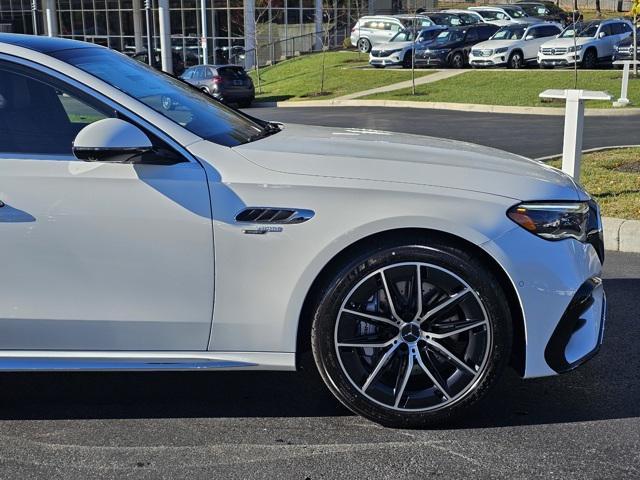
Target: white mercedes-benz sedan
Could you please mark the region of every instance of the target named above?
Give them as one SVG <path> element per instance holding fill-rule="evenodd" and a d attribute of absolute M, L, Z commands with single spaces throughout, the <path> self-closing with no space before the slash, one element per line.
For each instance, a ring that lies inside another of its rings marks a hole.
<path fill-rule="evenodd" d="M 441 424 L 470 409 L 492 386 L 508 364 L 526 378 L 567 372 L 594 355 L 601 344 L 606 306 L 600 277 L 604 253 L 599 208 L 591 197 L 567 175 L 542 163 L 492 149 L 453 141 L 375 131 L 273 124 L 236 112 L 185 83 L 100 46 L 55 38 L 0 34 L 0 44 L 0 371 L 222 369 L 294 370 L 311 357 L 330 391 L 351 410 L 382 424 L 401 427 Z"/>

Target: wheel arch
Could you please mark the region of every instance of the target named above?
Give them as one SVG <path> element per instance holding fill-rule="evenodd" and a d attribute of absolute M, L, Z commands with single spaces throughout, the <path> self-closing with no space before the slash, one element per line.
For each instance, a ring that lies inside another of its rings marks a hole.
<path fill-rule="evenodd" d="M 427 228 L 398 228 L 375 233 L 357 240 L 344 248 L 332 257 L 315 277 L 305 296 L 298 321 L 296 337 L 296 365 L 299 370 L 316 369 L 311 354 L 310 336 L 313 319 L 313 309 L 322 293 L 333 277 L 357 251 L 384 241 L 407 236 L 420 236 L 427 240 L 443 240 L 478 255 L 497 278 L 507 298 L 513 325 L 513 342 L 510 363 L 520 376 L 524 376 L 526 347 L 524 316 L 518 295 L 509 276 L 501 265 L 487 252 L 481 247 L 459 236 L 444 231 Z"/>

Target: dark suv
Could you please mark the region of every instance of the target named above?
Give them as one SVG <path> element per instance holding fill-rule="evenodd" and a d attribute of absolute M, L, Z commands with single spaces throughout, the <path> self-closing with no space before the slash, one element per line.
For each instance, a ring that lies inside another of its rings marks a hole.
<path fill-rule="evenodd" d="M 451 27 L 445 30 L 441 33 L 424 49 L 417 48 L 415 55 L 415 64 L 425 66 L 449 66 L 453 68 L 462 68 L 468 64 L 468 56 L 472 46 L 478 43 L 489 39 L 500 27 L 490 24 L 476 24 L 460 27 Z"/>
<path fill-rule="evenodd" d="M 225 103 L 236 103 L 241 107 L 246 107 L 250 106 L 255 97 L 255 90 L 252 80 L 242 67 L 235 65 L 202 65 L 192 67 L 187 70 L 179 77 L 185 81 Z"/>

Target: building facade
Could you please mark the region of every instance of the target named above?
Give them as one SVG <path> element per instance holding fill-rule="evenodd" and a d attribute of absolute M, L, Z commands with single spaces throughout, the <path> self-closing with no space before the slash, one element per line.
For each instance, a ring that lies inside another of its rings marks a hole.
<path fill-rule="evenodd" d="M 0 31 L 57 36 L 91 42 L 132 54 L 147 50 L 147 8 L 149 12 L 149 28 L 154 51 L 159 51 L 164 38 L 170 45 L 174 55 L 179 54 L 187 66 L 205 61 L 211 63 L 243 63 L 257 55 L 261 63 L 300 51 L 318 48 L 318 42 L 327 42 L 331 45 L 340 45 L 359 16 L 376 11 L 375 4 L 362 0 L 0 0 Z M 379 0 L 383 11 L 391 11 L 400 7 L 391 4 L 396 0 Z M 324 32 L 321 39 L 319 32 Z"/>

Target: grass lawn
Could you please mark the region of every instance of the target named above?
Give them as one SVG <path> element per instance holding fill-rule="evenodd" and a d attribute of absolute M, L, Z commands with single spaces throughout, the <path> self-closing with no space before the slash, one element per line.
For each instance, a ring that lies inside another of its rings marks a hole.
<path fill-rule="evenodd" d="M 326 52 L 324 94 L 320 96 L 322 57 L 320 53 L 305 55 L 282 62 L 272 66 L 261 68 L 260 75 L 262 82 L 262 94 L 258 93 L 258 85 L 256 71 L 249 72 L 255 84 L 258 101 L 272 101 L 326 99 L 368 89 L 387 85 L 411 79 L 411 71 L 394 68 L 390 69 L 360 69 L 355 67 L 368 65 L 368 55 L 348 51 Z M 416 70 L 416 77 L 434 73 L 429 71 Z"/>
<path fill-rule="evenodd" d="M 410 88 L 364 97 L 371 99 L 406 100 L 520 106 L 539 106 L 564 107 L 564 101 L 543 102 L 537 97 L 543 90 L 552 88 L 559 89 L 573 88 L 574 72 L 567 70 L 548 71 L 534 70 L 515 71 L 493 70 L 473 70 L 451 78 L 423 85 L 417 86 L 415 96 L 411 94 Z M 615 98 L 619 97 L 621 84 L 621 72 L 616 70 L 604 70 L 600 71 L 578 71 L 578 89 L 609 91 Z M 640 79 L 630 77 L 628 97 L 634 105 L 640 105 Z M 609 108 L 613 105 L 609 102 L 595 102 L 586 102 L 586 107 Z"/>
<path fill-rule="evenodd" d="M 640 219 L 640 148 L 627 148 L 584 154 L 581 167 L 581 183 L 589 193 L 596 197 L 601 207 L 604 216 L 632 219 Z M 548 163 L 560 169 L 561 160 L 554 160 Z"/>

